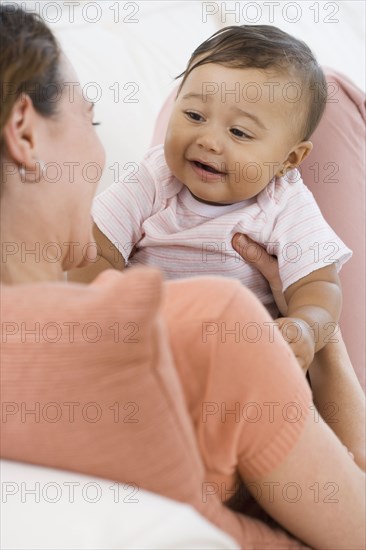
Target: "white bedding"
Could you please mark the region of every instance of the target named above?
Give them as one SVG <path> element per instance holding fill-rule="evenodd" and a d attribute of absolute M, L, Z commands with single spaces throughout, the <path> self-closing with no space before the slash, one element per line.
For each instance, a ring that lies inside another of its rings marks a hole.
<path fill-rule="evenodd" d="M 190 507 L 148 492 L 140 490 L 130 484 L 125 485 L 56 470 L 1 460 L 1 526 L 0 547 L 4 550 L 77 550 L 150 549 L 185 549 L 189 548 L 222 550 L 237 549 L 235 542 L 204 519 Z"/>

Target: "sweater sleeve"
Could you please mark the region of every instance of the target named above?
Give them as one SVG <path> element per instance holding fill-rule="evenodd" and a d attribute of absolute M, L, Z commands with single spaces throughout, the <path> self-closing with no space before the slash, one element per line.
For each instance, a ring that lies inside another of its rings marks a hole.
<path fill-rule="evenodd" d="M 239 470 L 243 477 L 262 477 L 282 463 L 300 435 L 312 403 L 311 391 L 294 356 L 266 310 L 253 294 L 238 282 L 205 277 L 178 281 L 169 281 L 165 287 L 164 311 L 175 361 L 191 415 L 195 425 L 201 453 L 208 471 L 213 475 L 215 480 L 227 480 Z"/>
<path fill-rule="evenodd" d="M 214 277 L 190 278 L 165 282 L 163 312 L 176 366 L 195 431 L 205 470 L 205 476 L 199 510 L 211 521 L 234 537 L 240 543 L 240 547 L 250 550 L 304 550 L 309 548 L 275 524 L 267 525 L 261 521 L 230 510 L 219 504 L 230 497 L 237 484 L 237 474 L 243 479 L 257 479 L 271 472 L 283 462 L 294 446 L 302 433 L 305 421 L 311 411 L 312 401 L 311 392 L 296 360 L 265 309 L 251 292 L 237 282 Z"/>

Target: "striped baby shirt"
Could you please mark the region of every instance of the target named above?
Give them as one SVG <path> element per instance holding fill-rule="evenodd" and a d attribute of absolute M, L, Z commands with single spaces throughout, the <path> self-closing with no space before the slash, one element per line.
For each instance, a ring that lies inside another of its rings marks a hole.
<path fill-rule="evenodd" d="M 283 178 L 273 178 L 257 196 L 231 205 L 218 206 L 202 203 L 193 197 L 187 187 L 173 175 L 166 164 L 163 145 L 158 145 L 148 151 L 133 175 L 123 181 L 116 182 L 94 198 L 92 210 L 92 217 L 99 228 L 116 247 L 124 258 L 127 266 L 142 264 L 157 267 L 164 272 L 166 279 L 175 279 L 206 275 L 216 275 L 238 280 L 255 294 L 274 318 L 278 313 L 268 283 L 255 267 L 255 254 L 250 262 L 246 262 L 236 253 L 231 244 L 233 235 L 238 232 L 244 233 L 278 258 L 279 270 L 284 291 L 292 284 L 314 271 L 334 263 L 338 271 L 353 253 L 342 241 L 324 219 L 311 192 L 304 184 L 298 169 L 290 170 Z"/>

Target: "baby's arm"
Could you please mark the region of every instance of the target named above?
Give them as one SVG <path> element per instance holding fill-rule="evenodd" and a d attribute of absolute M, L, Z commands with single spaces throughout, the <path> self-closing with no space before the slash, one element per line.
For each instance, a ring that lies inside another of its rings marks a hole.
<path fill-rule="evenodd" d="M 288 341 L 300 364 L 306 370 L 311 362 L 315 353 L 325 346 L 338 322 L 341 311 L 342 299 L 341 286 L 335 265 L 332 264 L 323 268 L 314 271 L 290 286 L 284 293 L 288 308 L 286 316 L 277 320 L 284 337 Z"/>
<path fill-rule="evenodd" d="M 85 258 L 90 262 L 87 267 L 81 266 L 69 274 L 69 280 L 77 282 L 88 283 L 92 282 L 98 274 L 107 269 L 113 268 L 122 271 L 127 263 L 134 253 L 136 246 L 144 236 L 143 225 L 162 205 L 161 188 L 170 181 L 170 173 L 165 166 L 163 146 L 148 151 L 131 177 L 116 181 L 94 198 L 92 209 L 92 216 L 95 222 L 93 228 L 94 239 L 97 244 L 97 257 L 91 262 L 89 257 Z"/>

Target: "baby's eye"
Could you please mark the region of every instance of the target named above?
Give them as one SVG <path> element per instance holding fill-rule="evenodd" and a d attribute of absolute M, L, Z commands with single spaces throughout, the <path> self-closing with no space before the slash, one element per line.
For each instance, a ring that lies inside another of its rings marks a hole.
<path fill-rule="evenodd" d="M 200 121 L 204 118 L 202 116 L 197 113 L 189 111 L 186 111 L 185 114 L 192 120 L 196 121 Z"/>
<path fill-rule="evenodd" d="M 93 122 L 92 125 L 94 126 L 98 126 L 102 123 L 98 122 Z"/>
<path fill-rule="evenodd" d="M 249 135 L 244 132 L 243 131 L 236 128 L 233 128 L 230 130 L 234 136 L 241 138 L 249 139 L 253 139 L 252 136 Z"/>

